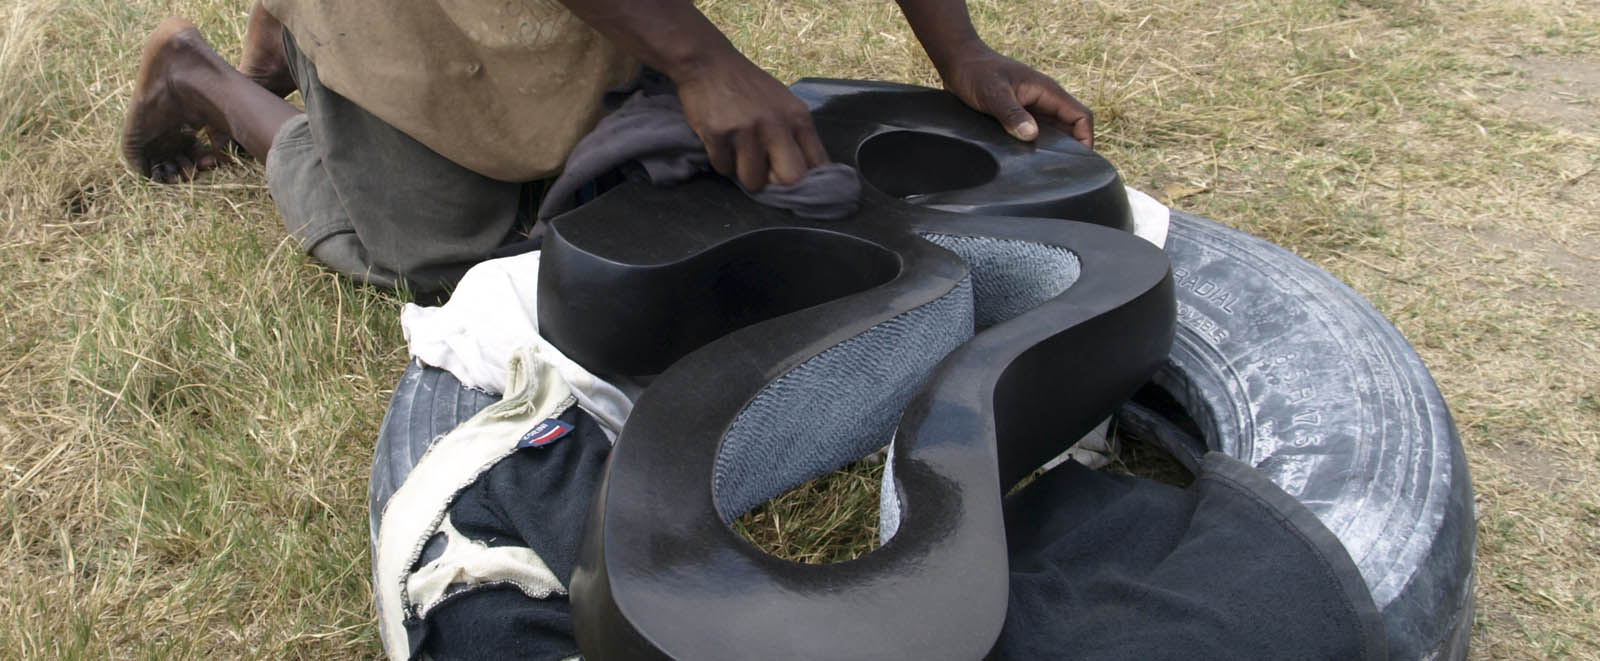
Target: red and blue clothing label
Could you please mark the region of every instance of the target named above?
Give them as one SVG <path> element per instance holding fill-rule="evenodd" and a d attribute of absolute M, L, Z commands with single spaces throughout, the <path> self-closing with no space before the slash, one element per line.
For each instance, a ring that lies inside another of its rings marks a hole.
<path fill-rule="evenodd" d="M 543 447 L 561 438 L 571 431 L 573 426 L 566 422 L 553 418 L 549 418 L 537 424 L 520 438 L 515 447 L 519 449 L 526 448 Z"/>

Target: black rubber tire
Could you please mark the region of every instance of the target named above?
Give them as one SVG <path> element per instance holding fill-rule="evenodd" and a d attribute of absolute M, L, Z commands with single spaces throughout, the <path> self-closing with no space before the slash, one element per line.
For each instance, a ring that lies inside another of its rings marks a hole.
<path fill-rule="evenodd" d="M 1254 466 L 1312 510 L 1350 552 L 1384 617 L 1391 659 L 1457 659 L 1465 657 L 1472 614 L 1475 517 L 1470 479 L 1462 447 L 1445 403 L 1427 369 L 1399 332 L 1361 296 L 1318 267 L 1271 243 L 1196 216 L 1173 211 L 1167 247 L 1177 291 L 1179 326 L 1170 360 L 1153 381 L 1179 404 L 1183 414 L 1168 416 L 1138 405 L 1126 407 L 1118 420 L 1128 430 L 1157 442 L 1190 466 L 1206 448 L 1225 452 Z M 1199 429 L 1200 440 L 1183 429 Z"/>

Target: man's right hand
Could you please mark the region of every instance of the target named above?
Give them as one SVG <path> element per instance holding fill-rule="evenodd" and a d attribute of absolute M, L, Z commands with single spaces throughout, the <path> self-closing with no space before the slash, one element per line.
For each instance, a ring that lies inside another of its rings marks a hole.
<path fill-rule="evenodd" d="M 713 168 L 720 173 L 736 180 L 750 191 L 760 190 L 769 183 L 792 184 L 802 178 L 807 170 L 828 162 L 827 155 L 814 127 L 807 107 L 780 82 L 735 51 L 730 51 L 679 75 L 676 80 L 686 120 L 705 145 Z"/>
<path fill-rule="evenodd" d="M 644 4 L 628 0 L 559 0 L 575 14 L 608 39 L 676 83 L 688 123 L 705 145 L 713 166 L 719 173 L 737 179 L 748 191 L 760 190 L 770 183 L 793 184 L 809 169 L 826 163 L 828 159 L 814 128 L 807 108 L 785 86 L 741 55 L 720 31 L 695 8 L 692 0 L 661 0 Z"/>

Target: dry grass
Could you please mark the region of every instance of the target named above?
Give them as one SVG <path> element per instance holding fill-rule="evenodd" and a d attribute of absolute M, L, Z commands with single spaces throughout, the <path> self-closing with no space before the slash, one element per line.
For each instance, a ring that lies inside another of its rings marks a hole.
<path fill-rule="evenodd" d="M 156 187 L 125 172 L 113 144 L 143 34 L 165 14 L 189 15 L 230 57 L 236 55 L 246 4 L 191 0 L 10 0 L 0 17 L 0 383 L 0 657 L 343 657 L 376 655 L 367 579 L 364 494 L 369 452 L 388 389 L 404 363 L 395 298 L 335 282 L 285 244 L 258 166 L 237 166 L 190 186 Z M 1184 208 L 1269 237 L 1329 269 L 1372 299 L 1418 347 L 1452 406 L 1474 471 L 1479 513 L 1479 608 L 1473 643 L 1477 658 L 1600 658 L 1600 495 L 1600 280 L 1600 172 L 1600 23 L 1592 1 L 1294 0 L 1005 3 L 972 0 L 973 11 L 992 44 L 1054 75 L 1098 111 L 1099 146 L 1130 182 Z M 811 74 L 934 83 L 936 79 L 888 2 L 706 2 L 700 3 L 752 57 L 785 80 Z M 745 523 L 791 556 L 825 560 L 872 531 L 858 510 L 875 498 L 871 468 L 859 468 L 790 503 L 775 503 Z"/>

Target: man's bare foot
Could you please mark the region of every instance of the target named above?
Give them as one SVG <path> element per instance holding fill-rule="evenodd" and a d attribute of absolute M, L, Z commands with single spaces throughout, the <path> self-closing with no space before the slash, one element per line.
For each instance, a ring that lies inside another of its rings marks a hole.
<path fill-rule="evenodd" d="M 140 67 L 123 126 L 121 141 L 122 155 L 134 170 L 158 182 L 173 183 L 191 178 L 197 173 L 215 167 L 219 161 L 211 147 L 196 138 L 196 130 L 205 126 L 209 112 L 199 107 L 195 95 L 183 93 L 189 78 L 204 76 L 220 62 L 192 24 L 182 19 L 169 18 L 159 25 L 147 40 L 141 56 Z"/>
<path fill-rule="evenodd" d="M 252 7 L 243 44 L 243 52 L 238 69 L 243 74 L 264 88 L 280 97 L 286 97 L 297 88 L 290 71 L 282 43 L 282 24 L 264 9 L 258 0 Z"/>
<path fill-rule="evenodd" d="M 134 170 L 161 182 L 176 182 L 218 165 L 218 158 L 211 146 L 196 139 L 196 130 L 207 129 L 214 143 L 230 138 L 237 141 L 252 157 L 265 161 L 277 132 L 301 112 L 235 69 L 214 52 L 190 22 L 175 18 L 164 21 L 148 38 L 141 56 L 140 68 L 125 119 L 121 141 L 123 156 Z"/>

